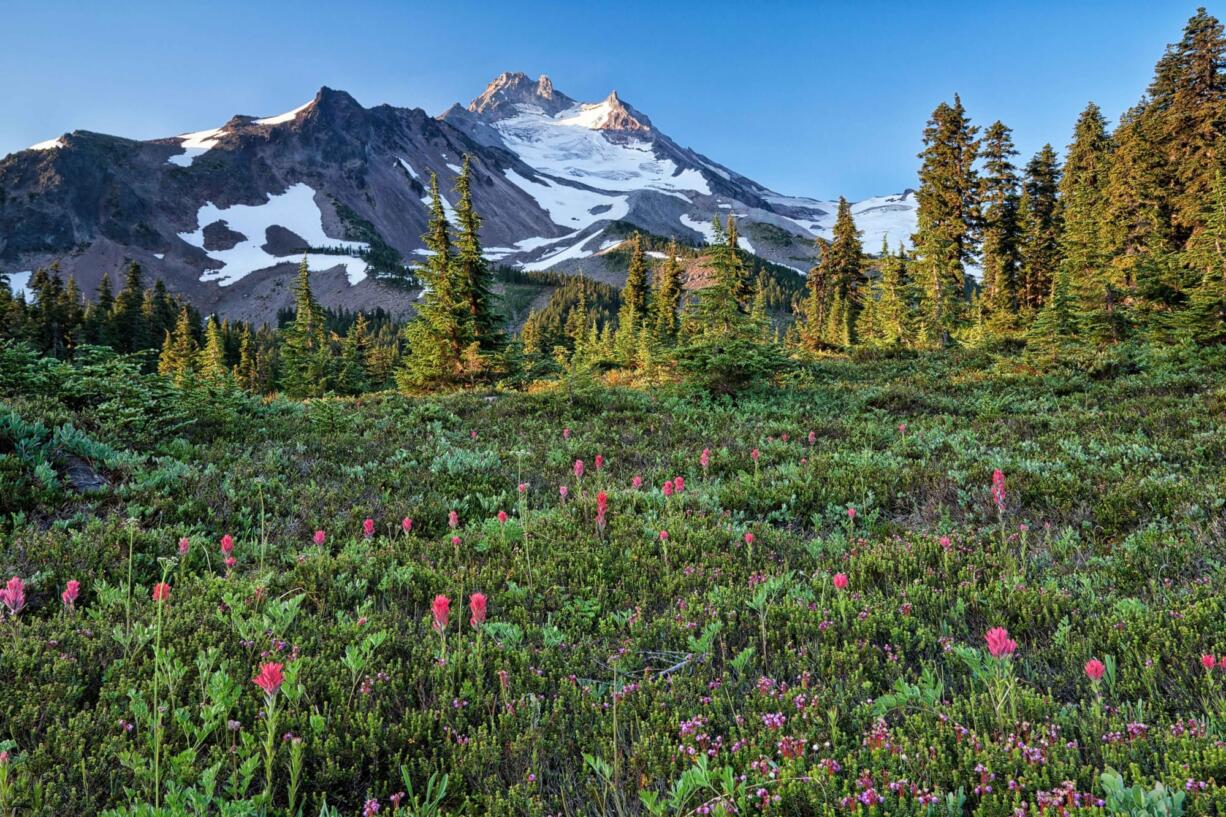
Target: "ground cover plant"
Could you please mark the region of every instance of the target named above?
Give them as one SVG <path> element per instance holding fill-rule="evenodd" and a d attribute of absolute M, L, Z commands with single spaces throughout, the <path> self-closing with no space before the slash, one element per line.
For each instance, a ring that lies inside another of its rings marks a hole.
<path fill-rule="evenodd" d="M 99 349 L 59 362 L 14 345 L 0 346 L 0 569 L 0 815 L 936 814 L 940 815 L 1217 814 L 1226 811 L 1226 604 L 1221 595 L 1225 482 L 1223 352 L 1189 347 L 1134 350 L 1100 372 L 1034 372 L 972 353 L 812 363 L 787 385 L 721 400 L 674 387 L 645 391 L 568 381 L 535 393 L 487 392 L 410 399 L 391 394 L 295 402 L 144 375 L 136 362 Z"/>

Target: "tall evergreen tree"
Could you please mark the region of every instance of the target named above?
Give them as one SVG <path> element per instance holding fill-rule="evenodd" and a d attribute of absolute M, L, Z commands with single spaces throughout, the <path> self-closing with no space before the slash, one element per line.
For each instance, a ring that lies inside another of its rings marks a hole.
<path fill-rule="evenodd" d="M 297 397 L 320 396 L 326 393 L 332 384 L 331 373 L 332 366 L 331 349 L 326 332 L 324 311 L 315 298 L 311 289 L 308 259 L 304 256 L 299 268 L 295 286 L 295 309 L 293 321 L 284 329 L 284 342 L 281 355 L 281 386 L 288 395 Z"/>
<path fill-rule="evenodd" d="M 115 300 L 112 317 L 113 343 L 116 348 L 124 352 L 132 352 L 152 347 L 152 340 L 149 336 L 149 327 L 143 311 L 144 291 L 143 272 L 138 262 L 131 262 L 125 271 L 124 284 Z"/>
<path fill-rule="evenodd" d="M 427 288 L 422 297 L 418 313 L 404 330 L 408 348 L 403 367 L 396 377 L 401 390 L 410 393 L 454 385 L 463 377 L 466 348 L 474 340 L 469 330 L 471 313 L 463 293 L 457 286 L 453 268 L 454 260 L 450 232 L 436 176 L 432 175 L 430 188 L 432 201 L 430 222 L 423 240 L 430 255 L 422 274 Z"/>
<path fill-rule="evenodd" d="M 110 346 L 114 345 L 115 334 L 113 330 L 112 319 L 115 301 L 109 273 L 104 272 L 95 294 L 94 302 L 86 308 L 85 323 L 84 331 L 86 342 L 97 345 Z"/>
<path fill-rule="evenodd" d="M 1018 155 L 1012 140 L 1012 131 L 998 120 L 985 131 L 982 146 L 984 165 L 981 194 L 983 207 L 982 242 L 982 305 L 990 334 L 1006 331 L 1012 326 L 1017 306 L 1017 279 L 1019 274 L 1021 237 L 1019 220 L 1020 182 L 1012 157 Z"/>
<path fill-rule="evenodd" d="M 197 369 L 202 381 L 215 385 L 221 385 L 229 379 L 230 372 L 226 362 L 222 329 L 215 315 L 210 315 L 206 323 L 205 334 L 205 345 L 200 351 Z"/>
<path fill-rule="evenodd" d="M 925 149 L 918 155 L 922 160 L 918 198 L 917 231 L 913 238 L 919 271 L 925 290 L 924 333 L 929 343 L 945 346 L 950 344 L 963 319 L 966 282 L 966 265 L 975 259 L 979 224 L 978 179 L 975 166 L 978 151 L 977 128 L 971 125 L 959 97 L 955 96 L 954 104 L 941 103 L 934 112 L 923 134 Z"/>
<path fill-rule="evenodd" d="M 364 313 L 359 312 L 341 344 L 340 370 L 338 376 L 338 388 L 345 393 L 355 395 L 361 394 L 367 390 L 370 382 L 367 370 L 367 355 L 371 346 L 367 321 Z"/>
<path fill-rule="evenodd" d="M 456 297 L 465 304 L 471 324 L 469 332 L 482 351 L 487 352 L 499 349 L 506 343 L 502 325 L 502 319 L 495 308 L 495 297 L 492 292 L 493 274 L 482 253 L 479 235 L 481 220 L 474 206 L 471 191 L 471 162 L 469 156 L 465 155 L 461 172 L 457 178 L 455 187 L 458 197 L 455 213 L 458 231 L 456 236 L 453 274 L 456 280 Z"/>
<path fill-rule="evenodd" d="M 614 341 L 616 357 L 624 365 L 631 365 L 639 349 L 639 333 L 647 323 L 649 291 L 647 259 L 643 247 L 641 234 L 635 232 L 628 242 L 629 259 L 627 277 L 621 292 L 621 305 L 618 316 L 618 326 Z"/>
<path fill-rule="evenodd" d="M 174 330 L 165 334 L 158 365 L 158 372 L 173 379 L 177 384 L 181 385 L 196 372 L 197 362 L 197 346 L 194 335 L 191 314 L 188 307 L 184 305 L 180 309 Z"/>
<path fill-rule="evenodd" d="M 1059 240 L 1061 219 L 1058 195 L 1061 168 L 1051 144 L 1047 144 L 1027 163 L 1020 207 L 1022 233 L 1021 248 L 1021 283 L 1018 292 L 1020 302 L 1029 309 L 1037 309 L 1042 305 L 1051 289 L 1060 258 Z"/>
<path fill-rule="evenodd" d="M 654 277 L 654 289 L 651 303 L 655 330 L 658 340 L 667 343 L 675 339 L 679 325 L 678 313 L 681 305 L 683 290 L 682 268 L 678 260 L 678 250 L 677 245 L 674 240 L 670 245 L 664 263 L 657 268 Z"/>

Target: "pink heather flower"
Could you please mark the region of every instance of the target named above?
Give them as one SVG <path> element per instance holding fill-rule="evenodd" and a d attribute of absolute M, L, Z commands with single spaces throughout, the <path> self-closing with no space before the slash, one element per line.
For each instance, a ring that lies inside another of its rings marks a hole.
<path fill-rule="evenodd" d="M 470 624 L 474 629 L 480 628 L 484 623 L 486 619 L 487 607 L 487 597 L 482 593 L 473 593 L 470 597 L 470 609 L 471 613 Z"/>
<path fill-rule="evenodd" d="M 522 495 L 527 493 L 528 489 L 528 484 L 522 482 L 518 484 L 518 492 Z"/>
<path fill-rule="evenodd" d="M 573 466 L 573 472 L 576 479 L 582 479 L 585 469 L 584 462 L 580 459 L 576 459 Z"/>
<path fill-rule="evenodd" d="M 755 541 L 755 535 L 751 532 L 745 532 L 743 539 L 746 544 L 752 546 Z"/>
<path fill-rule="evenodd" d="M 642 487 L 643 481 L 642 477 L 639 475 L 635 475 L 631 481 L 632 488 L 636 490 L 640 489 Z"/>
<path fill-rule="evenodd" d="M 450 599 L 445 595 L 439 594 L 433 599 L 432 608 L 433 626 L 436 631 L 441 634 L 445 631 L 448 623 L 450 606 Z"/>
<path fill-rule="evenodd" d="M 673 479 L 674 492 L 679 494 L 684 492 L 685 488 L 685 482 L 683 477 L 678 476 Z"/>
<path fill-rule="evenodd" d="M 568 498 L 569 490 L 566 485 L 560 485 L 559 488 L 559 492 L 560 498 L 564 501 Z"/>
<path fill-rule="evenodd" d="M 565 440 L 569 440 L 571 436 L 571 428 L 567 427 L 563 429 L 562 435 Z"/>
<path fill-rule="evenodd" d="M 234 540 L 232 536 L 228 534 L 221 536 L 220 545 L 222 553 L 228 555 L 232 553 L 234 548 Z"/>
<path fill-rule="evenodd" d="M 410 517 L 404 517 L 401 524 L 402 530 L 406 534 L 411 533 L 413 525 L 413 519 Z"/>
<path fill-rule="evenodd" d="M 594 465 L 596 470 L 598 471 L 602 469 L 605 461 L 603 456 L 599 454 L 595 455 Z"/>
<path fill-rule="evenodd" d="M 1093 681 L 1097 681 L 1101 679 L 1105 672 L 1105 665 L 1097 659 L 1093 658 L 1085 663 L 1084 668 L 1086 675 Z"/>
<path fill-rule="evenodd" d="M 847 574 L 841 572 L 834 575 L 832 581 L 835 588 L 839 590 L 843 590 L 847 588 L 849 584 L 849 579 Z"/>
<path fill-rule="evenodd" d="M 251 680 L 256 685 L 270 698 L 275 697 L 284 682 L 283 669 L 283 664 L 272 662 L 261 664 L 258 675 Z"/>
<path fill-rule="evenodd" d="M 669 539 L 669 534 L 667 530 L 661 530 L 659 533 L 659 538 L 663 543 Z"/>
<path fill-rule="evenodd" d="M 753 448 L 750 455 L 753 462 L 757 463 L 760 457 L 759 449 Z"/>
<path fill-rule="evenodd" d="M 1011 656 L 1016 650 L 1018 645 L 1014 640 L 1010 639 L 1007 629 L 1000 627 L 988 629 L 985 638 L 990 654 L 997 659 Z"/>
<path fill-rule="evenodd" d="M 190 549 L 190 541 L 188 537 L 181 537 L 178 543 L 178 551 L 181 556 L 186 556 Z"/>
<path fill-rule="evenodd" d="M 373 537 L 375 530 L 375 524 L 373 518 L 366 518 L 363 522 L 363 533 L 365 538 L 369 538 Z"/>
<path fill-rule="evenodd" d="M 75 602 L 79 596 L 80 588 L 80 582 L 74 579 L 67 582 L 64 590 L 61 594 L 61 598 L 64 605 L 70 609 L 74 608 Z"/>
<path fill-rule="evenodd" d="M 992 497 L 999 511 L 1003 512 L 1005 508 L 1006 494 L 1005 477 L 1000 468 L 994 470 L 991 491 Z"/>
<path fill-rule="evenodd" d="M 857 513 L 855 507 L 849 507 L 847 510 L 847 515 L 849 519 L 854 521 Z"/>
<path fill-rule="evenodd" d="M 152 588 L 152 600 L 158 603 L 163 603 L 169 599 L 170 591 L 170 584 L 163 582 L 159 582 Z"/>
<path fill-rule="evenodd" d="M 374 798 L 366 800 L 363 807 L 362 817 L 375 817 L 380 809 L 380 804 L 378 800 Z"/>
<path fill-rule="evenodd" d="M 314 531 L 313 541 L 316 546 L 322 546 L 326 540 L 326 533 L 322 529 Z"/>
<path fill-rule="evenodd" d="M 502 525 L 505 525 L 508 520 L 508 514 L 504 510 L 500 510 L 497 515 L 498 522 Z"/>
<path fill-rule="evenodd" d="M 1205 654 L 1200 657 L 1201 665 L 1207 670 L 1212 670 L 1215 665 L 1215 657 L 1211 654 Z"/>
<path fill-rule="evenodd" d="M 451 510 L 448 515 L 448 524 L 450 528 L 454 529 L 459 526 L 459 517 L 457 511 Z"/>
<path fill-rule="evenodd" d="M 673 483 L 670 481 L 666 481 L 662 487 L 662 491 L 665 497 L 670 497 L 673 495 L 674 489 Z"/>
<path fill-rule="evenodd" d="M 711 454 L 709 448 L 704 448 L 700 455 L 700 465 L 705 472 L 709 467 Z"/>

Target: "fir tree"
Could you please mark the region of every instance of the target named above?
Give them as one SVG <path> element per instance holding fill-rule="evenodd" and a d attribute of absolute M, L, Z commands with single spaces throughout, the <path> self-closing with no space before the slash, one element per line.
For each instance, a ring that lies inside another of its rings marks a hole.
<path fill-rule="evenodd" d="M 971 125 L 959 97 L 955 96 L 954 106 L 942 102 L 934 112 L 924 132 L 924 149 L 919 155 L 922 160 L 918 198 L 917 231 L 913 239 L 925 293 L 924 331 L 929 343 L 946 346 L 963 320 L 967 265 L 975 258 L 979 222 L 978 177 L 974 167 L 978 151 L 977 128 Z"/>
<path fill-rule="evenodd" d="M 1207 247 L 1200 257 L 1202 265 L 1201 281 L 1189 294 L 1186 308 L 1176 317 L 1176 329 L 1183 337 L 1205 344 L 1226 342 L 1226 175 L 1220 167 L 1215 176 L 1215 183 L 1210 205 L 1207 209 L 1202 241 Z"/>
<path fill-rule="evenodd" d="M 254 335 L 249 324 L 244 324 L 241 331 L 240 339 L 238 364 L 234 372 L 237 384 L 243 389 L 249 392 L 259 394 L 264 392 L 265 384 L 263 380 L 259 358 L 259 353 Z"/>
<path fill-rule="evenodd" d="M 180 309 L 174 330 L 165 334 L 158 365 L 158 372 L 173 379 L 177 384 L 182 385 L 195 373 L 197 365 L 197 346 L 194 335 L 191 314 L 186 304 Z"/>
<path fill-rule="evenodd" d="M 1048 143 L 1027 164 L 1020 208 L 1022 233 L 1021 246 L 1021 284 L 1018 288 L 1019 303 L 1030 309 L 1037 309 L 1042 305 L 1052 285 L 1060 260 L 1059 242 L 1060 230 L 1060 212 L 1058 196 L 1060 169 L 1055 152 Z"/>
<path fill-rule="evenodd" d="M 1012 327 L 1017 306 L 1017 283 L 1020 261 L 1020 226 L 1019 222 L 1020 188 L 1017 170 L 1011 160 L 1017 153 L 1013 144 L 1011 130 L 997 120 L 985 131 L 982 148 L 984 167 L 981 192 L 983 207 L 982 242 L 982 302 L 979 309 L 986 314 L 987 334 L 998 334 Z"/>
<path fill-rule="evenodd" d="M 679 326 L 678 314 L 681 304 L 683 292 L 682 268 L 678 260 L 678 250 L 675 240 L 670 245 L 664 263 L 657 268 L 654 277 L 655 284 L 652 301 L 652 306 L 656 336 L 661 343 L 668 343 L 675 339 Z"/>
<path fill-rule="evenodd" d="M 113 344 L 119 351 L 132 352 L 147 348 L 152 345 L 149 335 L 149 327 L 142 308 L 144 299 L 143 273 L 139 263 L 131 262 L 126 269 L 123 286 L 115 299 L 112 318 Z"/>
<path fill-rule="evenodd" d="M 215 315 L 210 315 L 206 323 L 205 336 L 205 344 L 199 355 L 197 370 L 201 379 L 205 382 L 214 385 L 221 385 L 229 379 L 230 372 L 226 362 L 223 337 L 221 328 Z"/>
<path fill-rule="evenodd" d="M 113 346 L 115 337 L 112 324 L 112 317 L 115 302 L 109 273 L 103 273 L 95 294 L 94 302 L 86 308 L 84 337 L 88 343 L 105 346 Z"/>
<path fill-rule="evenodd" d="M 370 345 L 366 316 L 359 312 L 353 324 L 345 336 L 341 346 L 340 370 L 338 376 L 338 388 L 346 394 L 358 395 L 366 391 L 370 385 L 367 370 L 367 357 Z"/>
<path fill-rule="evenodd" d="M 431 217 L 424 240 L 430 257 L 422 273 L 427 288 L 417 314 L 404 331 L 409 352 L 396 379 L 401 389 L 407 393 L 417 392 L 458 384 L 463 374 L 466 349 L 472 341 L 470 308 L 456 285 L 450 231 L 436 177 L 431 175 Z"/>
<path fill-rule="evenodd" d="M 314 297 L 310 284 L 310 269 L 305 255 L 300 265 L 295 285 L 295 309 L 293 321 L 285 328 L 281 362 L 281 385 L 288 395 L 298 397 L 319 396 L 325 394 L 331 386 L 331 350 L 326 333 L 324 312 Z"/>
<path fill-rule="evenodd" d="M 1068 268 L 1062 266 L 1056 271 L 1051 290 L 1027 334 L 1027 354 L 1047 362 L 1055 362 L 1076 345 L 1078 338 L 1078 324 L 1074 301 L 1070 289 Z"/>
<path fill-rule="evenodd" d="M 457 178 L 455 187 L 458 197 L 455 213 L 458 231 L 456 236 L 453 274 L 456 280 L 456 296 L 466 307 L 471 325 L 467 332 L 484 353 L 501 349 L 505 343 L 501 317 L 494 308 L 495 297 L 492 292 L 493 275 L 482 253 L 479 237 L 481 220 L 473 204 L 471 192 L 471 159 L 465 154 L 462 170 Z"/>
<path fill-rule="evenodd" d="M 618 360 L 624 365 L 631 365 L 637 353 L 639 342 L 639 331 L 646 324 L 649 294 L 648 281 L 648 266 L 642 243 L 641 235 L 636 232 L 631 237 L 628 243 L 629 259 L 627 277 L 621 292 L 621 306 L 618 316 L 618 326 L 615 338 L 615 350 Z"/>

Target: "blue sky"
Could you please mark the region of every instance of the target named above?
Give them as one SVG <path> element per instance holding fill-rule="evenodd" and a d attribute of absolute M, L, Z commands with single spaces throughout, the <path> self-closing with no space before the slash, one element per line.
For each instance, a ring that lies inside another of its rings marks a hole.
<path fill-rule="evenodd" d="M 1196 2 L 771 2 L 619 2 L 615 3 L 449 2 L 230 2 L 6 0 L 0 6 L 6 32 L 0 54 L 0 156 L 78 127 L 146 139 L 217 126 L 236 113 L 270 115 L 297 107 L 324 84 L 349 91 L 366 106 L 385 102 L 439 113 L 454 101 L 467 102 L 503 69 L 548 74 L 558 89 L 581 100 L 599 100 L 613 88 L 673 138 L 783 193 L 857 199 L 913 185 L 922 128 L 934 105 L 958 92 L 979 125 L 1000 118 L 1014 129 L 1023 160 L 1049 140 L 1060 149 L 1067 143 L 1076 114 L 1093 98 L 1112 119 L 1138 99 L 1165 44 L 1177 39 Z"/>

